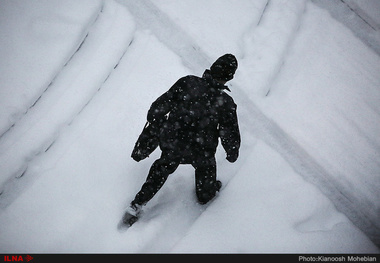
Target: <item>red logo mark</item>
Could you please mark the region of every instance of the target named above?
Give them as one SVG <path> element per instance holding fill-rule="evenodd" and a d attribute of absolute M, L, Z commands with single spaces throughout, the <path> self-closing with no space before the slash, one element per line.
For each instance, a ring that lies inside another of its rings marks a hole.
<path fill-rule="evenodd" d="M 34 258 L 32 256 L 28 255 L 26 257 L 25 255 L 25 260 L 28 262 L 32 260 Z"/>
<path fill-rule="evenodd" d="M 32 256 L 28 255 L 27 254 L 24 258 L 20 255 L 16 255 L 8 256 L 10 255 L 5 255 L 4 258 L 4 262 L 17 262 L 26 260 L 24 261 L 28 262 L 30 261 L 34 258 Z"/>

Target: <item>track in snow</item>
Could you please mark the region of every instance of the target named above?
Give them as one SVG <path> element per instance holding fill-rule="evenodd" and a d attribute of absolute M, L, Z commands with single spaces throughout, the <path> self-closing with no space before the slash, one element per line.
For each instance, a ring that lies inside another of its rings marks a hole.
<path fill-rule="evenodd" d="M 370 16 L 366 15 L 364 11 L 354 1 L 342 0 L 336 0 L 332 1 L 328 0 L 312 0 L 313 3 L 322 8 L 327 10 L 334 18 L 345 25 L 360 39 L 368 46 L 380 55 L 380 33 L 380 25 L 375 22 Z"/>

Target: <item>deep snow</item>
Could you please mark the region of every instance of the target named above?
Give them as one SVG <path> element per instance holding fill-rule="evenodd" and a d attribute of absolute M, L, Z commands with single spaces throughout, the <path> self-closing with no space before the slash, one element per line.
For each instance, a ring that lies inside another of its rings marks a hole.
<path fill-rule="evenodd" d="M 333 19 L 328 13 L 309 1 L 225 1 L 126 1 L 48 1 L 2 1 L 0 5 L 0 45 L 6 47 L 0 51 L 1 134 L 0 141 L 0 253 L 27 252 L 284 252 L 379 253 L 371 239 L 379 244 L 380 144 L 379 138 L 380 56 L 342 24 Z M 237 103 L 243 143 L 239 161 L 229 165 L 221 148 L 217 151 L 218 174 L 224 186 L 215 200 L 206 206 L 197 205 L 194 193 L 193 168 L 183 165 L 172 175 L 159 193 L 145 208 L 142 219 L 126 232 L 120 233 L 115 229 L 125 207 L 139 189 L 153 160 L 159 156 L 159 150 L 143 162 L 135 163 L 129 156 L 152 101 L 165 91 L 179 78 L 188 74 L 200 75 L 217 57 L 227 52 L 237 54 L 240 68 L 231 84 L 232 95 Z M 374 28 L 372 34 L 380 35 Z"/>

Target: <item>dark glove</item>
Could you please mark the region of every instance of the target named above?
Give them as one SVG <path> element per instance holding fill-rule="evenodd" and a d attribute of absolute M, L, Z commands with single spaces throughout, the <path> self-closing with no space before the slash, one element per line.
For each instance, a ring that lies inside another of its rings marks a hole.
<path fill-rule="evenodd" d="M 136 162 L 138 162 L 146 158 L 146 156 L 141 153 L 142 152 L 137 149 L 134 149 L 131 156 Z"/>
<path fill-rule="evenodd" d="M 226 158 L 229 162 L 233 163 L 238 159 L 239 153 L 240 152 L 235 152 L 233 153 L 227 153 L 227 157 Z"/>
<path fill-rule="evenodd" d="M 146 124 L 136 143 L 132 152 L 131 156 L 134 160 L 138 162 L 146 158 L 158 147 L 159 143 L 158 135 L 159 127 L 154 126 L 153 124 L 147 123 Z"/>

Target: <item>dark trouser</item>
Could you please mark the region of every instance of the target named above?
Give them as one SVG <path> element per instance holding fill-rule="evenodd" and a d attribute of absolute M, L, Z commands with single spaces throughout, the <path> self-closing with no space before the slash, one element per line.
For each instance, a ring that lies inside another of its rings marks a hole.
<path fill-rule="evenodd" d="M 162 153 L 160 159 L 156 160 L 151 167 L 147 178 L 141 189 L 137 194 L 133 202 L 131 203 L 142 205 L 146 204 L 156 194 L 166 181 L 169 175 L 173 173 L 182 162 L 178 159 L 170 157 L 168 154 Z M 210 157 L 197 158 L 197 160 L 190 162 L 195 169 L 195 177 L 196 193 L 199 203 L 204 204 L 211 200 L 219 189 L 216 184 L 216 165 L 215 156 Z"/>

